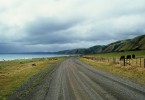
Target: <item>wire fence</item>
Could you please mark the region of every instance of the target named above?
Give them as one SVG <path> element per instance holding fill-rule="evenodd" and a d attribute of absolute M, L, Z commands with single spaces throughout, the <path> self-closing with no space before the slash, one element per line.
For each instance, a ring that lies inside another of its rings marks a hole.
<path fill-rule="evenodd" d="M 122 66 L 127 66 L 127 65 L 140 67 L 144 67 L 145 69 L 145 58 L 143 57 L 139 57 L 128 59 L 126 58 L 122 59 L 113 57 L 115 58 L 109 58 L 99 57 L 101 58 L 93 57 L 89 57 L 85 56 L 87 57 L 84 56 L 83 58 L 96 61 L 98 62 L 111 63 L 116 64 L 120 64 Z"/>

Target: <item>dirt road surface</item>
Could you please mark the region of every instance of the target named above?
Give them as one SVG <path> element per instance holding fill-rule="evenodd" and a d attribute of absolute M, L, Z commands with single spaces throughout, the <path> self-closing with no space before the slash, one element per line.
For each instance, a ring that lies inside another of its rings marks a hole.
<path fill-rule="evenodd" d="M 106 72 L 104 72 L 100 70 L 95 69 L 92 67 L 88 65 L 83 63 L 74 57 L 73 57 L 64 61 L 60 64 L 50 73 L 46 75 L 40 84 L 27 93 L 23 94 L 25 92 L 20 92 L 24 90 L 21 90 L 9 99 L 14 100 L 61 100 L 145 100 L 145 87 L 141 85 L 132 82 L 127 79 L 114 76 Z"/>

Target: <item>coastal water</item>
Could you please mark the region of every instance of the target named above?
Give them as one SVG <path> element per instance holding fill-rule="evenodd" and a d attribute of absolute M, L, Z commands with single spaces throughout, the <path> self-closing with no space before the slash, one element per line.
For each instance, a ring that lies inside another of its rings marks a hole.
<path fill-rule="evenodd" d="M 65 55 L 51 54 L 0 54 L 0 58 L 1 62 L 3 60 L 9 60 L 22 59 L 27 59 L 36 58 L 40 58 L 53 57 L 59 57 L 64 56 L 68 56 L 70 55 Z"/>

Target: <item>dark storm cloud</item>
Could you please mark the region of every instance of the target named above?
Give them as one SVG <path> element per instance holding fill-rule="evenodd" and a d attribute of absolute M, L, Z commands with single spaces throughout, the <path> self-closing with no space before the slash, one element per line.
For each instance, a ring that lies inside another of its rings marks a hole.
<path fill-rule="evenodd" d="M 16 48 L 18 47 L 14 45 L 16 44 L 6 43 L 0 43 L 0 53 L 5 53 L 16 52 L 20 50 L 20 48 Z"/>
<path fill-rule="evenodd" d="M 73 27 L 82 21 L 81 19 L 75 19 L 67 21 L 55 20 L 56 19 L 42 18 L 38 18 L 38 19 L 30 23 L 27 23 L 26 28 L 25 26 L 25 31 L 27 34 L 28 35 L 24 38 L 17 41 L 19 41 L 24 43 L 33 44 L 54 44 L 58 43 L 56 44 L 68 43 L 77 42 L 77 41 L 72 34 L 76 34 L 72 32 L 74 31 L 69 31 L 69 29 Z"/>
<path fill-rule="evenodd" d="M 40 18 L 36 19 L 34 22 L 28 23 L 27 24 L 26 31 L 31 35 L 43 35 L 52 33 L 52 35 L 55 31 L 56 32 L 60 31 L 65 30 L 71 27 L 79 22 L 78 20 L 74 20 L 67 22 L 65 22 L 60 20 L 49 18 L 51 19 L 47 18 Z"/>
<path fill-rule="evenodd" d="M 135 16 L 130 15 L 126 15 L 128 16 L 119 17 L 112 19 L 103 20 L 99 21 L 95 21 L 87 23 L 83 23 L 86 21 L 84 20 L 73 20 L 63 21 L 46 18 L 39 18 L 34 21 L 30 23 L 27 23 L 25 30 L 27 34 L 27 36 L 21 40 L 18 40 L 24 43 L 32 45 L 41 44 L 61 44 L 59 45 L 66 43 L 78 43 L 82 41 L 90 42 L 105 41 L 115 40 L 113 41 L 125 39 L 132 38 L 136 36 L 141 35 L 145 33 L 144 27 L 145 25 L 145 21 L 142 17 L 134 15 Z M 88 30 L 89 25 L 93 26 Z"/>

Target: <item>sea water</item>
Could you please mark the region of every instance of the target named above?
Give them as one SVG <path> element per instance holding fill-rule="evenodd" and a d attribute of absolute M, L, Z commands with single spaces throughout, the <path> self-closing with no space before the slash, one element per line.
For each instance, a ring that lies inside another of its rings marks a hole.
<path fill-rule="evenodd" d="M 65 55 L 51 54 L 0 54 L 0 58 L 1 62 L 3 60 L 9 60 L 22 59 L 26 59 L 37 58 L 41 58 L 54 57 L 68 56 L 70 55 Z"/>

